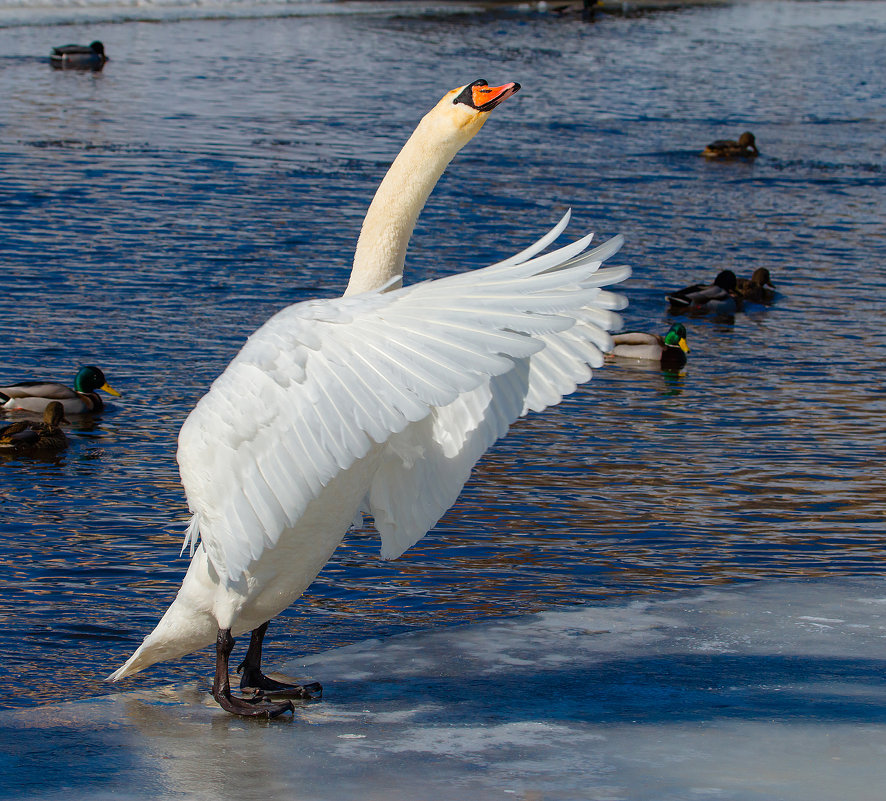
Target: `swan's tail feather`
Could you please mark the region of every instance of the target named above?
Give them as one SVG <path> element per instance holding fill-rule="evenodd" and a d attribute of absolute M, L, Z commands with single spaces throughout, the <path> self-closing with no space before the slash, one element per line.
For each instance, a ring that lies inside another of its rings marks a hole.
<path fill-rule="evenodd" d="M 176 659 L 215 643 L 218 627 L 216 619 L 211 615 L 206 603 L 199 600 L 204 596 L 207 582 L 208 560 L 202 547 L 192 561 L 178 594 L 161 619 L 126 662 L 105 679 L 114 682 L 137 673 L 156 663 Z"/>
<path fill-rule="evenodd" d="M 115 682 L 126 677 L 137 673 L 154 663 L 153 661 L 147 663 L 145 658 L 146 640 L 130 657 L 122 666 L 105 678 L 106 681 Z"/>
<path fill-rule="evenodd" d="M 211 623 L 206 631 L 199 632 L 192 629 L 171 625 L 167 613 L 155 629 L 147 636 L 136 650 L 122 666 L 105 678 L 106 681 L 115 682 L 140 672 L 157 663 L 176 659 L 212 644 L 215 640 L 217 628 Z"/>

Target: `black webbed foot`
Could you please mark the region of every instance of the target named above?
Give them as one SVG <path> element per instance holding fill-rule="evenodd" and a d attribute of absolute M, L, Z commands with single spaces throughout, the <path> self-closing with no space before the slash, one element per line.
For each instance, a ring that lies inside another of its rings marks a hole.
<path fill-rule="evenodd" d="M 247 664 L 247 660 L 243 661 L 237 669 L 237 673 L 242 673 L 240 684 L 241 690 L 253 689 L 259 691 L 259 696 L 270 697 L 286 697 L 304 700 L 313 700 L 322 698 L 322 686 L 316 682 L 303 685 L 279 682 L 266 676 L 257 666 Z"/>
<path fill-rule="evenodd" d="M 224 710 L 235 715 L 251 717 L 274 718 L 286 712 L 294 713 L 294 707 L 291 701 L 287 701 L 280 703 L 268 703 L 263 695 L 257 695 L 251 698 L 238 697 L 233 695 L 229 692 L 225 693 L 213 694 L 215 699 Z"/>
<path fill-rule="evenodd" d="M 231 694 L 228 672 L 228 659 L 234 643 L 229 629 L 219 629 L 216 646 L 216 671 L 213 685 L 212 694 L 215 699 L 224 710 L 232 714 L 249 717 L 274 718 L 288 711 L 294 714 L 294 707 L 291 701 L 285 701 L 281 703 L 270 703 L 261 692 L 250 698 L 238 697 Z"/>
<path fill-rule="evenodd" d="M 255 689 L 258 695 L 265 697 L 291 698 L 302 700 L 313 700 L 322 698 L 322 686 L 315 682 L 304 685 L 283 683 L 267 677 L 261 670 L 261 655 L 263 640 L 269 623 L 265 623 L 252 631 L 250 644 L 244 659 L 237 669 L 238 673 L 242 674 L 240 684 L 241 690 Z"/>

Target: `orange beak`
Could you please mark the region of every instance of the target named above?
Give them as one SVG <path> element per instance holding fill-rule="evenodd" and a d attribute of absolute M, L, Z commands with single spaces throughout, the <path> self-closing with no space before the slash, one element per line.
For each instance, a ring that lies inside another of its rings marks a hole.
<path fill-rule="evenodd" d="M 519 83 L 512 82 L 501 86 L 495 87 L 491 87 L 487 85 L 473 85 L 472 92 L 473 105 L 477 110 L 486 112 L 490 111 L 521 88 Z"/>

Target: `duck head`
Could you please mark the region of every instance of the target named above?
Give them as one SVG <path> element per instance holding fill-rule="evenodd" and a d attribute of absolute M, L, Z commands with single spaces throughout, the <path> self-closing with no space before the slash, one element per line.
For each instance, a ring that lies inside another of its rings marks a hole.
<path fill-rule="evenodd" d="M 672 348 L 678 348 L 685 353 L 691 352 L 686 339 L 687 334 L 685 326 L 679 322 L 670 327 L 664 338 L 665 346 Z"/>
<path fill-rule="evenodd" d="M 770 272 L 767 268 L 762 267 L 756 269 L 753 273 L 751 279 L 752 284 L 760 286 L 767 286 L 774 289 L 774 285 L 772 282 Z"/>
<path fill-rule="evenodd" d="M 43 414 L 43 423 L 56 429 L 62 422 L 66 423 L 70 422 L 64 416 L 64 408 L 62 404 L 56 400 L 47 404 Z"/>
<path fill-rule="evenodd" d="M 730 270 L 722 270 L 716 277 L 713 284 L 725 290 L 731 294 L 735 292 L 737 284 L 737 279 L 735 273 Z"/>
<path fill-rule="evenodd" d="M 737 143 L 743 148 L 752 150 L 755 155 L 759 155 L 759 152 L 756 146 L 754 134 L 749 131 L 745 131 L 740 136 Z"/>
<path fill-rule="evenodd" d="M 82 366 L 75 377 L 74 386 L 75 391 L 82 393 L 88 393 L 98 390 L 104 391 L 111 395 L 119 397 L 120 393 L 108 384 L 101 369 L 94 365 Z"/>

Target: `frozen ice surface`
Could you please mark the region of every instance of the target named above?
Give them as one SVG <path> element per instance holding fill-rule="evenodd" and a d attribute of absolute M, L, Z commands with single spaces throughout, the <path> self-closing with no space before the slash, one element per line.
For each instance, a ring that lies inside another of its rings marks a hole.
<path fill-rule="evenodd" d="M 886 586 L 879 578 L 806 582 L 763 582 L 683 595 L 657 596 L 624 604 L 580 607 L 363 642 L 283 666 L 283 673 L 323 681 L 326 700 L 298 708 L 294 719 L 259 722 L 231 718 L 215 706 L 202 684 L 0 713 L 0 798 L 78 799 L 290 799 L 294 801 L 455 801 L 497 799 L 532 801 L 743 799 L 881 801 L 886 795 Z"/>

